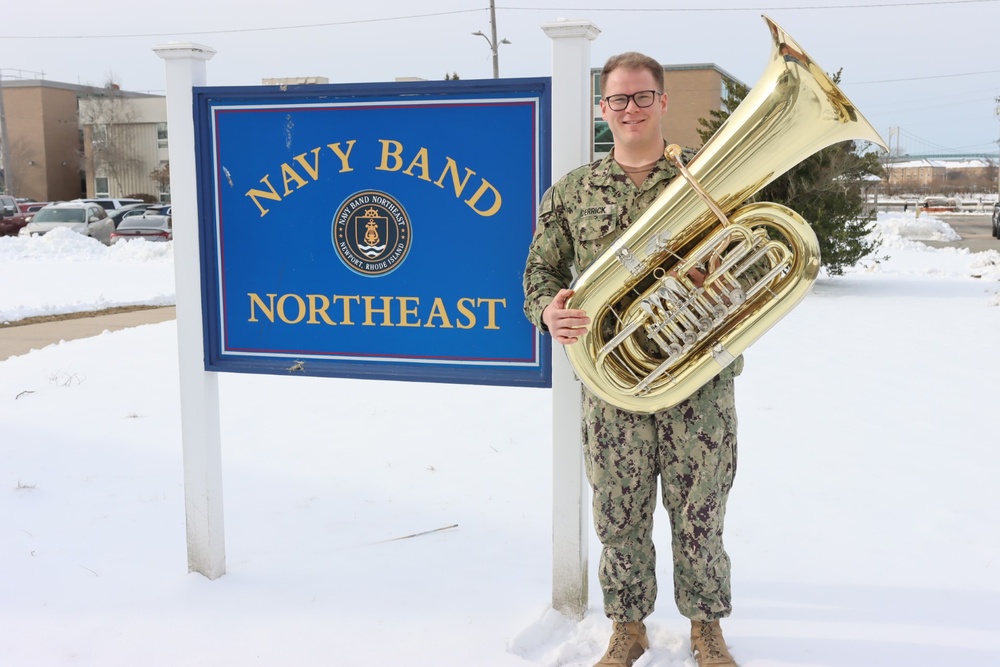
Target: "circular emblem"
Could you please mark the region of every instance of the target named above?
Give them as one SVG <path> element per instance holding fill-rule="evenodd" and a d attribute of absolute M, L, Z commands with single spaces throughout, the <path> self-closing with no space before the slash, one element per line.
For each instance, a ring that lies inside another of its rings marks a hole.
<path fill-rule="evenodd" d="M 342 262 L 351 270 L 361 275 L 375 277 L 388 274 L 397 268 L 405 259 L 411 244 L 410 221 L 404 209 L 397 200 L 382 192 L 369 190 L 356 193 L 342 203 L 333 219 L 332 230 L 332 243 Z"/>

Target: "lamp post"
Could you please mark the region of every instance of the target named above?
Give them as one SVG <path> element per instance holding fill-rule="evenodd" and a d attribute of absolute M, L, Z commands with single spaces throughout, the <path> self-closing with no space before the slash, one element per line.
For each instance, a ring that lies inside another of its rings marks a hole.
<path fill-rule="evenodd" d="M 490 14 L 491 36 L 486 35 L 480 31 L 476 31 L 471 34 L 481 36 L 489 43 L 492 55 L 493 73 L 493 79 L 499 78 L 498 49 L 499 45 L 512 43 L 505 38 L 498 42 L 497 39 L 495 13 L 495 0 L 490 0 Z"/>

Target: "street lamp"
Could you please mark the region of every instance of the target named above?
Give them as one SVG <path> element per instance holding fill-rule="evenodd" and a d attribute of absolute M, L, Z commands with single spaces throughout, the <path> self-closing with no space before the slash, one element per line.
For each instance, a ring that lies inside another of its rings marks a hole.
<path fill-rule="evenodd" d="M 505 38 L 498 42 L 496 32 L 495 7 L 494 0 L 490 0 L 490 15 L 491 37 L 486 35 L 480 31 L 476 31 L 471 34 L 481 36 L 489 43 L 492 55 L 493 69 L 493 79 L 499 78 L 498 51 L 499 44 L 512 44 Z"/>

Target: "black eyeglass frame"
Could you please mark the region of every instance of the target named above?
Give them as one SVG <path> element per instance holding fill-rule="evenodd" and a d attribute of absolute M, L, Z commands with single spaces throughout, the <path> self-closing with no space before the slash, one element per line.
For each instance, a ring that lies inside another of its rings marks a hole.
<path fill-rule="evenodd" d="M 603 99 L 612 111 L 624 111 L 628 106 L 630 100 L 638 108 L 647 108 L 653 105 L 656 100 L 656 95 L 664 95 L 663 91 L 651 90 L 645 90 L 630 94 L 617 94 L 608 96 Z M 648 104 L 640 104 L 636 96 L 652 93 L 652 97 Z M 616 109 L 616 103 L 612 103 L 612 99 L 619 101 L 624 97 L 625 103 Z"/>

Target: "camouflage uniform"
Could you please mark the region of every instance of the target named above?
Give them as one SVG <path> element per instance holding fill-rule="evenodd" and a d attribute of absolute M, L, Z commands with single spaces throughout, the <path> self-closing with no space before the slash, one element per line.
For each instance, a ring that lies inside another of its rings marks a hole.
<path fill-rule="evenodd" d="M 680 612 L 693 620 L 712 620 L 730 615 L 730 563 L 722 542 L 725 507 L 736 469 L 736 420 L 733 380 L 743 367 L 742 356 L 680 405 L 647 416 L 622 410 L 583 389 L 583 435 L 587 476 L 592 487 L 595 528 L 603 547 L 599 570 L 606 616 L 618 622 L 640 621 L 652 612 L 656 598 L 655 551 L 651 536 L 658 477 L 671 524 L 675 599 Z M 585 268 L 629 226 L 678 173 L 668 159 L 660 158 L 640 187 L 636 187 L 611 156 L 570 172 L 544 194 L 524 276 L 525 314 L 542 329 L 541 312 L 560 289 L 570 286 L 573 274 Z"/>

